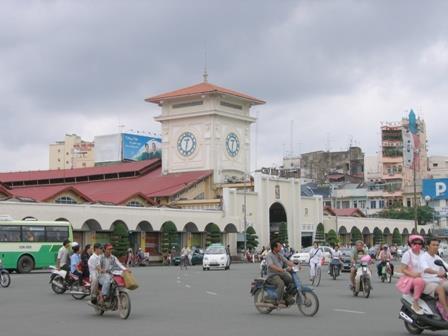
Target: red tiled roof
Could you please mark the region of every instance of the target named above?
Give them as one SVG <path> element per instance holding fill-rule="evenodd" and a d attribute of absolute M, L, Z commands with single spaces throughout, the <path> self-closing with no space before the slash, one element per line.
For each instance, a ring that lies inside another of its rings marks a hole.
<path fill-rule="evenodd" d="M 356 208 L 344 208 L 340 209 L 328 207 L 326 207 L 325 210 L 326 210 L 331 214 L 335 216 L 352 217 L 356 215 L 360 216 L 361 217 L 365 217 L 365 215 L 360 209 Z"/>
<path fill-rule="evenodd" d="M 234 96 L 245 99 L 249 100 L 254 104 L 263 104 L 266 102 L 253 97 L 248 95 L 224 88 L 218 86 L 207 82 L 203 82 L 198 84 L 166 93 L 151 97 L 145 99 L 145 101 L 155 103 L 159 103 L 164 100 L 172 98 L 176 98 L 190 96 L 199 94 L 210 93 L 221 93 Z"/>
<path fill-rule="evenodd" d="M 96 167 L 54 170 L 27 171 L 21 172 L 6 172 L 0 173 L 0 182 L 7 183 L 17 181 L 24 181 L 43 180 L 50 179 L 69 178 L 98 175 L 131 172 L 143 170 L 161 159 L 154 159 L 143 161 L 122 163 Z"/>
<path fill-rule="evenodd" d="M 141 196 L 151 202 L 149 198 L 158 197 L 167 197 L 175 195 L 189 186 L 194 184 L 211 175 L 213 171 L 199 171 L 165 175 L 161 174 L 161 166 L 144 175 L 131 178 L 119 179 L 114 179 L 103 181 L 84 182 L 59 185 L 38 186 L 13 188 L 10 192 L 16 196 L 29 197 L 39 201 L 45 201 L 65 191 L 70 190 L 93 202 L 110 202 L 114 204 L 120 204 L 135 196 Z"/>
<path fill-rule="evenodd" d="M 11 192 L 6 188 L 4 186 L 0 184 L 0 192 L 10 197 L 12 196 Z"/>

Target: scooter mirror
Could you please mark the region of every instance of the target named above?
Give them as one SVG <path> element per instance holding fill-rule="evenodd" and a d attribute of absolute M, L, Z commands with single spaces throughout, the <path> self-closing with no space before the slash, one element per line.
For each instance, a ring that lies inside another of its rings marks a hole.
<path fill-rule="evenodd" d="M 444 263 L 440 260 L 436 260 L 435 259 L 434 264 L 441 267 L 444 267 Z"/>

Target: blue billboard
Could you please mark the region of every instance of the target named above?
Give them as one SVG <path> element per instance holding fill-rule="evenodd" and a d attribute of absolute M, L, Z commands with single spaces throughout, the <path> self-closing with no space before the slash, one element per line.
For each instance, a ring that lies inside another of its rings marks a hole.
<path fill-rule="evenodd" d="M 448 180 L 447 178 L 444 178 L 440 179 L 424 179 L 423 182 L 423 197 L 430 196 L 431 200 L 435 200 L 448 199 Z"/>
<path fill-rule="evenodd" d="M 122 133 L 122 142 L 123 160 L 128 160 L 137 161 L 148 160 L 157 158 L 161 158 L 161 138 L 139 135 Z"/>

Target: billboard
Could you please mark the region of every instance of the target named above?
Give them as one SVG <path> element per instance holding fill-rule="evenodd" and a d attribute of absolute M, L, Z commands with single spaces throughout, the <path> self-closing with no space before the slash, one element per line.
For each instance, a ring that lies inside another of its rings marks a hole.
<path fill-rule="evenodd" d="M 128 160 L 137 161 L 148 160 L 157 158 L 161 158 L 161 139 L 157 137 L 154 137 L 139 135 L 123 133 L 122 136 L 122 155 L 123 160 Z"/>
<path fill-rule="evenodd" d="M 448 199 L 448 180 L 447 178 L 444 178 L 440 179 L 424 179 L 423 182 L 423 197 L 430 196 L 431 200 L 435 200 Z"/>
<path fill-rule="evenodd" d="M 122 140 L 121 134 L 113 134 L 109 135 L 96 136 L 94 137 L 95 149 L 95 163 L 110 162 L 120 162 L 122 159 L 122 152 L 121 148 Z"/>

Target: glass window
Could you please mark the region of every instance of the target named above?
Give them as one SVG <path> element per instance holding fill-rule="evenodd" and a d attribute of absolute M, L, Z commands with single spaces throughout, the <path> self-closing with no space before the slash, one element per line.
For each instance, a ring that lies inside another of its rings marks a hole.
<path fill-rule="evenodd" d="M 360 208 L 364 209 L 366 206 L 366 201 L 365 200 L 361 200 L 359 201 L 360 207 Z"/>
<path fill-rule="evenodd" d="M 342 208 L 350 208 L 350 201 L 342 201 Z"/>
<path fill-rule="evenodd" d="M 22 239 L 20 237 L 20 233 L 21 231 L 20 226 L 0 226 L 0 242 L 18 242 Z"/>
<path fill-rule="evenodd" d="M 55 201 L 55 203 L 62 204 L 77 204 L 76 200 L 68 196 L 64 196 L 57 198 Z"/>
<path fill-rule="evenodd" d="M 358 201 L 356 200 L 353 201 L 353 206 L 354 208 L 358 208 Z"/>
<path fill-rule="evenodd" d="M 132 207 L 144 207 L 144 206 L 141 202 L 137 201 L 131 201 L 127 203 L 127 206 Z"/>
<path fill-rule="evenodd" d="M 64 226 L 47 226 L 46 228 L 45 226 L 46 234 L 46 241 L 53 242 L 63 242 L 64 240 L 69 238 L 69 236 L 68 227 Z"/>
<path fill-rule="evenodd" d="M 305 208 L 305 216 L 308 216 L 309 211 L 308 208 Z"/>
<path fill-rule="evenodd" d="M 370 208 L 372 209 L 376 209 L 376 200 L 371 200 L 370 203 Z"/>
<path fill-rule="evenodd" d="M 43 226 L 22 226 L 22 241 L 27 242 L 44 242 L 45 240 L 45 227 Z"/>
<path fill-rule="evenodd" d="M 384 204 L 384 200 L 379 200 L 379 208 L 382 208 L 380 209 L 384 208 L 385 202 Z"/>

